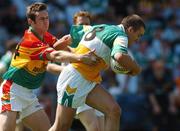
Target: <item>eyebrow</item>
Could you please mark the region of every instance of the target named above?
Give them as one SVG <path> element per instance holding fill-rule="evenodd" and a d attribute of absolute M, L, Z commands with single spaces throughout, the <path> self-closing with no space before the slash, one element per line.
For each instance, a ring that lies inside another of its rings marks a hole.
<path fill-rule="evenodd" d="M 44 16 L 46 17 L 42 16 L 38 18 L 41 18 L 39 19 L 49 18 L 49 16 Z"/>

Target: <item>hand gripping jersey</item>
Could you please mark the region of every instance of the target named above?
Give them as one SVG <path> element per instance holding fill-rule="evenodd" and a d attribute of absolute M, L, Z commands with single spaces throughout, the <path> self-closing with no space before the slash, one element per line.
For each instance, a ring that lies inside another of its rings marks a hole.
<path fill-rule="evenodd" d="M 18 44 L 16 52 L 13 56 L 10 66 L 8 70 L 4 75 L 3 78 L 6 79 L 10 80 L 16 83 L 17 84 L 22 86 L 26 88 L 33 89 L 37 88 L 40 86 L 45 74 L 46 68 L 48 61 L 49 60 L 43 59 L 42 52 L 49 47 L 53 47 L 51 46 L 56 42 L 56 38 L 49 33 L 47 31 L 45 34 L 43 40 L 40 40 L 40 39 L 33 31 L 29 29 L 30 30 L 26 30 L 24 35 L 20 43 Z"/>
<path fill-rule="evenodd" d="M 82 76 L 88 80 L 99 83 L 102 79 L 101 80 L 100 72 L 105 69 L 109 66 L 111 55 L 113 58 L 113 56 L 116 52 L 120 52 L 127 53 L 128 39 L 123 26 L 121 25 L 107 25 L 103 24 L 101 25 L 97 25 L 89 27 L 87 31 L 83 33 L 84 28 L 85 27 L 81 25 L 77 26 L 72 26 L 71 30 L 71 34 L 73 41 L 77 41 L 81 39 L 79 43 L 77 48 L 75 49 L 75 53 L 79 54 L 83 54 L 91 50 L 95 49 L 95 55 L 100 58 L 101 58 L 100 62 L 96 65 L 95 66 L 91 66 L 81 63 L 71 63 L 74 68 L 80 72 Z"/>

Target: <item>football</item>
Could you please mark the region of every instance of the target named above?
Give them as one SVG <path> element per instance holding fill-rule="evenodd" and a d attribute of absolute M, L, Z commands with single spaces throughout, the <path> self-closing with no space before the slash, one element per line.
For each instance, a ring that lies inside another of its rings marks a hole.
<path fill-rule="evenodd" d="M 110 66 L 112 70 L 113 71 L 118 74 L 126 74 L 130 72 L 124 68 L 120 65 L 119 64 L 117 61 L 112 58 L 111 58 L 110 62 Z"/>

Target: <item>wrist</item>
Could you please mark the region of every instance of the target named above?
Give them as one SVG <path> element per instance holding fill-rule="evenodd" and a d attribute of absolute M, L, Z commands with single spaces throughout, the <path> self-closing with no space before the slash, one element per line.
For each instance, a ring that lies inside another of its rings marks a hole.
<path fill-rule="evenodd" d="M 48 48 L 43 52 L 41 57 L 45 60 L 53 60 L 53 56 L 52 58 L 51 53 L 55 51 L 53 48 Z"/>
<path fill-rule="evenodd" d="M 79 62 L 83 61 L 83 56 L 81 55 L 77 55 L 77 62 Z"/>

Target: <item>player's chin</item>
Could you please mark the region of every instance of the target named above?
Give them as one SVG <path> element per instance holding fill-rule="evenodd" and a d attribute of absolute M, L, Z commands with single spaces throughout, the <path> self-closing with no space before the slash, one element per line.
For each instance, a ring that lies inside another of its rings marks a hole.
<path fill-rule="evenodd" d="M 47 25 L 45 25 L 43 26 L 44 32 L 47 32 L 49 28 L 49 26 Z"/>

